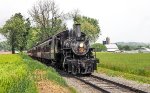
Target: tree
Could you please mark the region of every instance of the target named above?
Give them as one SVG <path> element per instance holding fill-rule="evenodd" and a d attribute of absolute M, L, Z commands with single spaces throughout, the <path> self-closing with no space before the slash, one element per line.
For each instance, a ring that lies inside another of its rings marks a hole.
<path fill-rule="evenodd" d="M 92 48 L 96 48 L 94 49 L 98 52 L 102 51 L 106 51 L 107 49 L 105 45 L 98 43 L 96 43 L 92 45 Z"/>
<path fill-rule="evenodd" d="M 13 54 L 15 53 L 15 49 L 19 50 L 21 51 L 25 49 L 27 43 L 27 39 L 26 41 L 28 35 L 29 27 L 30 29 L 29 19 L 28 19 L 25 21 L 22 15 L 20 14 L 22 13 L 16 13 L 16 14 L 6 21 L 6 22 L 1 31 L 2 34 L 6 37 L 8 41 L 11 46 L 11 49 Z"/>
<path fill-rule="evenodd" d="M 16 30 L 14 29 L 15 25 L 15 22 L 13 22 L 15 18 L 13 16 L 12 18 L 6 21 L 6 23 L 2 29 L 1 32 L 7 39 L 11 46 L 12 54 L 16 53 L 15 52 L 16 42 Z"/>
<path fill-rule="evenodd" d="M 120 51 L 121 50 L 125 50 L 128 51 L 133 49 L 132 48 L 131 46 L 127 45 L 117 45 Z M 134 49 L 135 49 L 137 48 L 133 48 Z"/>
<path fill-rule="evenodd" d="M 17 40 L 17 49 L 21 51 L 21 52 L 26 48 L 28 39 L 29 32 L 31 27 L 30 26 L 30 22 L 28 17 L 25 21 L 22 17 L 21 20 L 22 18 L 22 22 L 20 23 L 21 25 L 19 27 L 18 31 L 19 31 L 16 38 Z"/>
<path fill-rule="evenodd" d="M 4 41 L 0 42 L 0 50 L 8 51 L 12 50 L 10 48 L 10 46 L 7 41 Z"/>
<path fill-rule="evenodd" d="M 76 24 L 81 24 L 81 30 L 85 33 L 86 33 L 89 38 L 91 42 L 96 42 L 96 39 L 99 37 L 100 31 L 99 23 L 97 19 L 92 18 L 84 16 L 82 16 L 79 14 L 79 10 L 74 10 L 73 12 L 69 14 L 70 16 L 70 18 L 71 16 L 75 24 L 78 23 Z"/>
<path fill-rule="evenodd" d="M 130 46 L 126 45 L 123 47 L 123 49 L 128 51 L 131 50 Z"/>
<path fill-rule="evenodd" d="M 123 50 L 123 45 L 117 45 L 119 49 L 119 50 Z"/>
<path fill-rule="evenodd" d="M 67 15 L 69 19 L 73 19 L 75 25 L 76 24 L 82 24 L 80 22 L 81 14 L 80 16 L 80 11 L 77 9 L 76 9 L 71 12 L 67 14 L 69 15 Z"/>
<path fill-rule="evenodd" d="M 40 31 L 39 33 L 40 37 L 39 35 L 40 41 L 41 41 L 58 32 L 63 30 L 65 26 L 61 23 L 63 23 L 61 18 L 62 14 L 63 13 L 59 13 L 59 9 L 55 2 L 51 0 L 47 1 L 49 0 L 45 1 L 40 1 L 36 4 L 33 7 L 29 12 L 29 13 L 31 16 L 33 20 L 36 24 L 36 27 L 40 28 L 41 33 Z"/>
<path fill-rule="evenodd" d="M 147 45 L 146 48 L 150 48 L 150 45 Z"/>
<path fill-rule="evenodd" d="M 97 19 L 96 21 L 96 19 L 83 16 L 81 18 L 81 24 L 82 22 L 81 27 L 82 31 L 86 33 L 89 37 L 91 42 L 94 42 L 95 43 L 97 39 L 98 38 L 100 33 L 100 29 L 99 24 Z"/>
<path fill-rule="evenodd" d="M 28 39 L 27 43 L 28 41 L 27 45 L 27 49 L 29 49 L 35 45 L 39 42 L 39 38 L 40 34 L 39 36 L 40 30 L 41 29 L 34 27 L 33 26 L 30 30 L 30 33 L 28 35 Z"/>

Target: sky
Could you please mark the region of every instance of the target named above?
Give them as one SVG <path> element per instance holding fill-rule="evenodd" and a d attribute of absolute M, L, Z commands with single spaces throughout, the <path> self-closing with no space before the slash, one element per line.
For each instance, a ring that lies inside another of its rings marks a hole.
<path fill-rule="evenodd" d="M 99 21 L 100 29 L 101 27 L 101 34 L 97 42 L 102 42 L 100 41 L 105 40 L 106 37 L 110 37 L 111 43 L 120 42 L 141 42 L 150 43 L 150 36 L 149 38 L 150 32 L 150 0 L 54 0 L 57 4 L 60 9 L 60 11 L 62 11 L 65 13 L 69 12 L 75 9 L 76 9 L 80 10 L 80 14 L 83 15 L 90 17 L 95 18 Z M 38 0 L 0 0 L 0 28 L 4 25 L 6 20 L 7 20 L 13 15 L 18 12 L 21 12 L 23 16 L 28 17 L 29 17 L 28 11 L 29 11 L 32 7 Z M 2 40 L 3 36 L 0 36 L 0 40 Z"/>

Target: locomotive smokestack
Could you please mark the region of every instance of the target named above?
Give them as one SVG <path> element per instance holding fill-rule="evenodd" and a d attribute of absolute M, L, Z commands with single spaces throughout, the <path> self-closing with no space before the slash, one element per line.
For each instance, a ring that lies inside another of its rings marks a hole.
<path fill-rule="evenodd" d="M 80 37 L 81 35 L 81 24 L 75 24 L 75 32 L 77 37 Z"/>

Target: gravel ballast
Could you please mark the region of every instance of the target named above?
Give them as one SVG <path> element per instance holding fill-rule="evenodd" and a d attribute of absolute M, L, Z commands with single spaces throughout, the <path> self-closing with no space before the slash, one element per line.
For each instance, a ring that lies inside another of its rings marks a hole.
<path fill-rule="evenodd" d="M 67 82 L 68 85 L 75 88 L 78 93 L 101 93 L 99 91 L 95 89 L 90 86 L 89 86 L 86 84 L 74 78 L 70 77 L 63 77 Z"/>
<path fill-rule="evenodd" d="M 97 73 L 93 73 L 93 75 L 104 78 L 105 79 L 106 79 L 119 83 L 127 86 L 132 87 L 136 89 L 138 89 L 144 91 L 148 93 L 150 93 L 150 84 L 147 84 L 134 81 L 125 79 L 120 77 L 112 77 L 105 74 Z"/>

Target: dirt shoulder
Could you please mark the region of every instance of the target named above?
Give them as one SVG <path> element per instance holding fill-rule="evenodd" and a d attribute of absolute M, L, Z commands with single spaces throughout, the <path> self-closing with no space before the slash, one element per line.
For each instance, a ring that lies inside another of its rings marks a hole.
<path fill-rule="evenodd" d="M 0 51 L 0 54 L 11 54 L 11 52 L 6 52 Z"/>
<path fill-rule="evenodd" d="M 45 78 L 44 77 L 46 73 L 46 72 L 41 70 L 37 70 L 35 71 L 37 82 L 36 80 L 37 86 L 39 93 L 70 93 L 69 89 L 65 87 L 61 86 L 56 83 Z"/>

